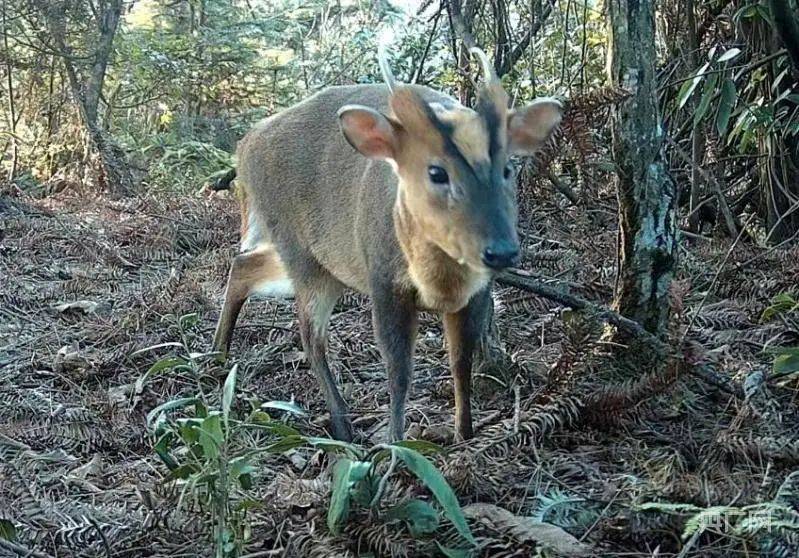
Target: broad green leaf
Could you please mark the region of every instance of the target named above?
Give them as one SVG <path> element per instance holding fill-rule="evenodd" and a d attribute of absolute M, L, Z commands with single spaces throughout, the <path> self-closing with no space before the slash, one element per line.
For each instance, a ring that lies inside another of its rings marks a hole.
<path fill-rule="evenodd" d="M 331 499 L 327 516 L 327 523 L 329 531 L 334 534 L 339 534 L 339 527 L 342 525 L 349 513 L 350 485 L 349 479 L 350 473 L 351 461 L 346 458 L 340 458 L 334 466 L 331 490 Z"/>
<path fill-rule="evenodd" d="M 193 418 L 191 419 L 179 419 L 176 421 L 178 425 L 178 431 L 182 440 L 186 446 L 191 446 L 199 441 L 199 430 L 202 424 L 202 419 Z"/>
<path fill-rule="evenodd" d="M 252 474 L 257 470 L 253 465 L 249 463 L 249 456 L 241 456 L 230 461 L 230 476 L 234 479 L 238 480 L 243 489 L 247 490 L 252 487 Z"/>
<path fill-rule="evenodd" d="M 237 478 L 239 475 L 249 473 L 255 472 L 255 467 L 250 464 L 249 460 L 250 456 L 243 456 L 232 459 L 229 464 L 229 468 L 230 474 L 233 478 Z"/>
<path fill-rule="evenodd" d="M 725 52 L 719 57 L 718 62 L 724 62 L 732 59 L 736 57 L 741 53 L 741 49 L 735 47 L 730 49 Z"/>
<path fill-rule="evenodd" d="M 299 431 L 281 422 L 272 420 L 262 421 L 262 419 L 256 418 L 256 420 L 261 422 L 244 423 L 243 426 L 260 430 L 263 430 L 277 435 L 282 437 L 293 436 L 301 436 Z"/>
<path fill-rule="evenodd" d="M 346 458 L 340 458 L 334 467 L 331 500 L 327 520 L 328 527 L 331 533 L 338 534 L 340 526 L 344 523 L 349 512 L 349 506 L 351 495 L 351 490 L 367 476 L 372 466 L 371 462 L 357 461 L 352 461 Z"/>
<path fill-rule="evenodd" d="M 342 450 L 350 452 L 353 455 L 358 455 L 362 453 L 360 449 L 354 444 L 328 438 L 314 437 L 309 437 L 305 440 L 311 445 L 331 453 L 341 453 Z"/>
<path fill-rule="evenodd" d="M 285 411 L 300 416 L 306 416 L 307 414 L 304 410 L 294 403 L 285 401 L 269 401 L 261 405 L 261 409 L 275 409 Z"/>
<path fill-rule="evenodd" d="M 169 476 L 168 474 L 168 479 L 174 480 L 175 479 L 179 479 L 183 480 L 187 479 L 192 475 L 198 472 L 196 466 L 190 463 L 186 463 L 188 464 L 181 465 L 171 470 Z"/>
<path fill-rule="evenodd" d="M 750 19 L 756 17 L 758 14 L 757 7 L 757 3 L 747 5 L 742 8 L 734 14 L 733 19 L 735 21 L 742 19 Z"/>
<path fill-rule="evenodd" d="M 8 541 L 12 541 L 16 539 L 17 531 L 15 526 L 13 522 L 8 519 L 0 519 L 0 538 Z"/>
<path fill-rule="evenodd" d="M 369 473 L 372 467 L 372 463 L 367 461 L 352 461 L 350 468 L 350 478 L 351 482 L 356 483 L 362 481 Z"/>
<path fill-rule="evenodd" d="M 370 474 L 374 469 L 376 463 L 372 460 L 370 469 L 361 481 L 356 484 L 351 490 L 351 499 L 358 505 L 365 508 L 370 507 L 377 493 L 380 479 L 376 474 Z"/>
<path fill-rule="evenodd" d="M 774 23 L 773 17 L 771 11 L 765 5 L 759 4 L 755 4 L 755 10 L 758 16 L 762 19 L 767 22 L 773 27 Z"/>
<path fill-rule="evenodd" d="M 176 368 L 187 364 L 186 360 L 180 357 L 166 357 L 153 364 L 135 383 L 134 390 L 136 394 L 140 394 L 143 390 L 146 380 L 152 375 L 159 372 Z"/>
<path fill-rule="evenodd" d="M 404 440 L 394 443 L 393 445 L 401 447 L 405 447 L 419 452 L 419 453 L 432 455 L 445 453 L 444 448 L 437 444 L 426 440 Z"/>
<path fill-rule="evenodd" d="M 797 309 L 799 309 L 799 300 L 795 299 L 791 294 L 784 292 L 775 296 L 772 300 L 770 306 L 765 309 L 760 320 L 765 321 L 769 320 L 778 315 L 787 313 Z"/>
<path fill-rule="evenodd" d="M 775 357 L 773 365 L 773 370 L 775 374 L 787 374 L 795 372 L 799 372 L 799 348 L 793 348 Z"/>
<path fill-rule="evenodd" d="M 304 445 L 307 443 L 307 438 L 300 435 L 290 435 L 285 437 L 270 445 L 265 449 L 270 453 L 282 453 Z"/>
<path fill-rule="evenodd" d="M 474 556 L 474 552 L 470 549 L 466 549 L 450 548 L 442 546 L 437 540 L 436 544 L 441 553 L 447 558 L 471 558 Z"/>
<path fill-rule="evenodd" d="M 223 441 L 223 435 L 221 417 L 216 413 L 210 415 L 204 419 L 201 427 L 199 430 L 199 442 L 203 449 L 205 457 L 210 460 L 218 458 L 219 453 L 219 449 Z"/>
<path fill-rule="evenodd" d="M 694 114 L 694 126 L 698 125 L 704 117 L 710 105 L 710 103 L 715 93 L 716 86 L 718 79 L 718 74 L 713 74 L 706 79 L 703 89 L 703 92 L 701 100 Z"/>
<path fill-rule="evenodd" d="M 430 461 L 417 451 L 401 446 L 393 445 L 392 450 L 405 464 L 410 471 L 429 488 L 442 508 L 461 536 L 474 546 L 476 543 L 463 514 L 455 494 L 441 473 Z"/>
<path fill-rule="evenodd" d="M 682 86 L 678 95 L 678 104 L 679 108 L 683 108 L 689 98 L 701 81 L 711 62 L 707 62 L 701 67 L 693 78 L 685 81 Z"/>
<path fill-rule="evenodd" d="M 718 110 L 716 118 L 716 126 L 719 136 L 724 136 L 728 127 L 731 114 L 737 99 L 737 93 L 735 84 L 732 79 L 726 78 L 722 84 Z"/>
<path fill-rule="evenodd" d="M 199 418 L 204 418 L 208 416 L 208 411 L 207 407 L 204 402 L 200 399 L 198 399 L 195 404 L 195 416 Z"/>
<path fill-rule="evenodd" d="M 188 329 L 192 327 L 198 323 L 199 319 L 199 315 L 196 313 L 192 313 L 181 316 L 179 320 L 179 323 L 182 329 Z"/>
<path fill-rule="evenodd" d="M 765 348 L 763 352 L 779 356 L 787 354 L 799 356 L 799 347 L 772 346 Z"/>
<path fill-rule="evenodd" d="M 645 511 L 656 511 L 666 513 L 695 513 L 703 510 L 703 508 L 690 504 L 662 502 L 647 502 L 633 507 L 638 510 Z"/>
<path fill-rule="evenodd" d="M 188 397 L 174 400 L 164 403 L 156 407 L 149 412 L 146 417 L 146 423 L 148 426 L 152 423 L 153 419 L 161 413 L 165 413 L 169 411 L 178 409 L 197 403 L 198 399 L 195 397 Z"/>
<path fill-rule="evenodd" d="M 409 530 L 412 536 L 417 537 L 427 534 L 433 533 L 438 527 L 439 523 L 439 514 L 428 502 L 417 499 L 413 499 L 394 506 L 386 512 L 386 519 L 396 519 L 404 521 L 408 524 Z"/>
<path fill-rule="evenodd" d="M 165 342 L 137 350 L 130 354 L 130 357 L 138 356 L 144 353 L 162 348 L 171 347 L 182 348 L 183 346 L 182 344 L 175 342 Z"/>
<path fill-rule="evenodd" d="M 169 452 L 170 443 L 174 436 L 172 432 L 167 432 L 159 438 L 153 448 L 156 453 L 169 470 L 173 470 L 178 468 L 178 463 L 171 455 Z"/>
<path fill-rule="evenodd" d="M 228 429 L 228 424 L 229 416 L 232 404 L 234 398 L 238 365 L 236 364 L 231 369 L 227 377 L 223 386 L 222 407 L 222 413 L 226 432 Z"/>

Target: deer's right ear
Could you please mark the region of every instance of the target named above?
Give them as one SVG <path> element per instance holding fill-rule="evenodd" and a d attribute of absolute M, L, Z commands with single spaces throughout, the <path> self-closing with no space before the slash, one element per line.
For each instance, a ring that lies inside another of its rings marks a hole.
<path fill-rule="evenodd" d="M 398 125 L 376 110 L 361 105 L 347 105 L 338 110 L 340 128 L 344 136 L 353 147 L 366 157 L 380 159 L 394 159 L 396 154 L 398 145 L 397 130 Z"/>

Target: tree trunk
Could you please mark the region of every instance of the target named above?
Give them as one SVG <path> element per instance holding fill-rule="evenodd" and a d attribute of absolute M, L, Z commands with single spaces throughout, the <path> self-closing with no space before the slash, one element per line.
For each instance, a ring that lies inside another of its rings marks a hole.
<path fill-rule="evenodd" d="M 16 125 L 17 121 L 12 73 L 12 59 L 8 41 L 8 20 L 6 7 L 6 3 L 3 1 L 2 12 L 3 40 L 4 51 L 6 62 L 7 94 L 8 128 L 10 133 L 11 157 L 11 162 L 7 177 L 9 183 L 13 182 L 15 177 L 18 163 L 18 140 L 16 134 Z"/>
<path fill-rule="evenodd" d="M 102 91 L 109 59 L 112 52 L 113 42 L 121 16 L 122 6 L 122 0 L 110 0 L 105 9 L 99 16 L 98 26 L 100 33 L 95 52 L 94 60 L 84 94 L 84 102 L 87 120 L 95 128 L 97 124 L 99 102 Z"/>
<path fill-rule="evenodd" d="M 460 103 L 467 107 L 472 105 L 474 90 L 470 79 L 469 79 L 470 57 L 469 49 L 478 46 L 472 34 L 472 7 L 474 3 L 468 1 L 465 10 L 460 0 L 449 0 L 449 8 L 454 34 L 460 41 L 455 41 L 457 63 L 460 74 L 457 97 Z"/>
<path fill-rule="evenodd" d="M 86 79 L 81 79 L 73 62 L 71 51 L 66 41 L 66 19 L 53 7 L 45 8 L 45 15 L 51 35 L 61 53 L 61 57 L 69 81 L 71 93 L 77 104 L 80 116 L 89 140 L 99 157 L 102 174 L 101 181 L 109 191 L 115 194 L 125 194 L 133 191 L 133 181 L 126 163 L 124 152 L 113 143 L 98 123 L 99 103 L 103 88 L 108 64 L 113 48 L 113 41 L 120 22 L 123 0 L 109 0 L 98 15 L 99 37 L 97 41 L 92 63 Z"/>
<path fill-rule="evenodd" d="M 669 315 L 669 287 L 674 274 L 677 242 L 676 197 L 675 185 L 668 175 L 662 155 L 664 135 L 657 104 L 654 8 L 652 0 L 608 0 L 610 27 L 609 69 L 612 85 L 629 90 L 633 95 L 615 110 L 612 122 L 613 154 L 617 166 L 620 239 L 619 246 L 619 270 L 615 305 L 621 314 L 639 322 L 649 331 L 657 335 L 665 334 Z"/>
<path fill-rule="evenodd" d="M 793 237 L 799 232 L 799 137 L 776 130 L 770 130 L 765 138 L 760 141 L 761 152 L 770 154 L 761 174 L 761 182 L 763 186 L 763 199 L 766 211 L 767 242 L 778 243 Z M 768 4 L 772 13 L 776 37 L 768 41 L 769 51 L 774 52 L 782 46 L 786 49 L 794 79 L 799 79 L 799 18 L 788 0 L 769 0 Z M 773 98 L 781 94 L 781 90 L 775 91 L 771 86 L 781 71 L 777 61 L 773 61 L 768 67 L 767 77 L 761 85 L 765 98 Z M 793 102 L 785 99 L 777 105 L 787 111 L 793 110 Z"/>
<path fill-rule="evenodd" d="M 689 229 L 694 232 L 700 232 L 701 226 L 700 212 L 696 210 L 701 200 L 702 190 L 702 180 L 700 172 L 704 148 L 704 140 L 701 122 L 695 121 L 692 128 L 691 137 L 691 177 L 689 211 Z M 697 35 L 694 0 L 687 0 L 685 8 L 687 17 L 690 69 L 694 73 L 699 66 L 699 53 L 700 45 Z M 693 111 L 697 109 L 700 101 L 695 95 L 692 103 Z"/>

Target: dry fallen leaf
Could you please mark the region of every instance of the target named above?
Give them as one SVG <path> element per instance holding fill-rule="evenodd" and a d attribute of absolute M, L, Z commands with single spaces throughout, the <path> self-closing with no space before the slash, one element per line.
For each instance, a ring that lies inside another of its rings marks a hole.
<path fill-rule="evenodd" d="M 97 302 L 86 300 L 78 300 L 80 301 L 69 302 L 56 305 L 55 307 L 57 311 L 63 313 L 79 311 L 86 314 L 95 312 L 99 306 Z"/>
<path fill-rule="evenodd" d="M 505 509 L 495 505 L 478 503 L 463 507 L 464 514 L 467 518 L 479 521 L 498 531 L 507 533 L 521 542 L 537 543 L 546 547 L 559 554 L 571 557 L 588 555 L 591 550 L 589 546 L 578 541 L 575 537 L 559 527 L 551 524 L 540 522 L 529 517 L 517 516 Z"/>

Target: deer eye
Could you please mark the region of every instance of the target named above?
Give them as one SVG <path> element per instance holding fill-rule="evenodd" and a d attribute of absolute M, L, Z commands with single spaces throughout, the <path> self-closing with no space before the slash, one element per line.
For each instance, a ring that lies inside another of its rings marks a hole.
<path fill-rule="evenodd" d="M 449 183 L 449 177 L 445 169 L 441 167 L 437 166 L 430 166 L 428 169 L 428 175 L 431 181 L 435 184 L 439 184 L 440 185 Z"/>
<path fill-rule="evenodd" d="M 509 163 L 504 167 L 503 174 L 504 179 L 507 180 L 512 176 L 513 170 L 512 165 Z"/>

